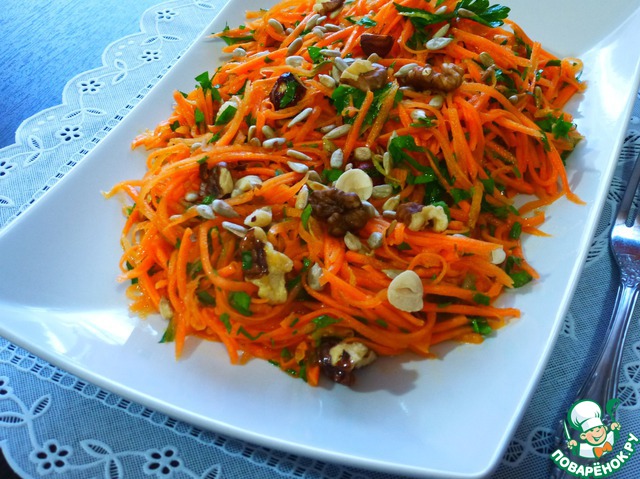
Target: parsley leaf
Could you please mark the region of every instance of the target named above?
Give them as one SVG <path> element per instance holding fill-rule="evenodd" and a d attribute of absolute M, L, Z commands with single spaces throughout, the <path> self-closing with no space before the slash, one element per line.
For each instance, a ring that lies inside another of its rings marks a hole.
<path fill-rule="evenodd" d="M 352 23 L 356 25 L 364 26 L 368 28 L 373 27 L 377 25 L 377 22 L 367 16 L 365 16 L 358 20 L 355 20 L 353 16 L 348 16 L 350 17 L 345 17 L 345 19 Z"/>
<path fill-rule="evenodd" d="M 316 325 L 316 329 L 319 329 L 324 328 L 333 324 L 335 324 L 341 321 L 340 319 L 336 319 L 327 315 L 322 315 L 320 316 L 315 318 L 311 321 Z"/>
<path fill-rule="evenodd" d="M 255 31 L 251 30 L 248 35 L 236 36 L 222 35 L 218 36 L 228 45 L 234 45 L 240 43 L 244 43 L 254 41 L 253 32 Z M 231 29 L 226 24 L 222 32 L 223 34 Z"/>
<path fill-rule="evenodd" d="M 308 223 L 312 212 L 312 208 L 310 204 L 308 204 L 304 209 L 302 212 L 301 216 L 301 220 L 303 228 L 308 231 Z"/>
<path fill-rule="evenodd" d="M 459 16 L 459 10 L 463 9 L 468 12 L 473 12 L 472 16 L 464 16 L 467 18 L 487 26 L 495 28 L 504 24 L 503 20 L 506 19 L 510 11 L 510 8 L 502 5 L 496 5 L 490 6 L 489 0 L 463 0 L 456 5 L 455 13 Z"/>
<path fill-rule="evenodd" d="M 413 137 L 409 135 L 404 135 L 402 136 L 398 136 L 390 141 L 388 150 L 392 158 L 397 165 L 403 162 L 409 163 L 415 169 L 424 174 L 433 174 L 435 178 L 435 173 L 432 168 L 421 164 L 410 155 L 406 151 L 421 152 L 426 151 L 421 147 L 417 146 Z"/>
<path fill-rule="evenodd" d="M 321 63 L 324 59 L 323 55 L 319 52 L 322 50 L 320 47 L 313 46 L 309 46 L 307 50 L 309 54 L 310 58 L 314 64 Z"/>
<path fill-rule="evenodd" d="M 283 108 L 285 107 L 294 100 L 297 91 L 299 87 L 299 83 L 295 81 L 286 82 L 286 89 L 282 98 L 280 102 L 280 107 Z"/>
<path fill-rule="evenodd" d="M 470 318 L 471 325 L 474 331 L 475 332 L 484 336 L 489 335 L 492 331 L 492 329 L 485 318 L 476 317 L 478 318 Z"/>
<path fill-rule="evenodd" d="M 487 306 L 490 305 L 490 297 L 484 294 L 481 293 L 477 293 L 473 295 L 473 301 L 478 304 L 485 305 Z"/>
<path fill-rule="evenodd" d="M 214 297 L 209 293 L 206 291 L 197 291 L 196 295 L 201 303 L 208 306 L 214 306 L 216 305 L 216 301 Z"/>
<path fill-rule="evenodd" d="M 230 105 L 228 105 L 217 117 L 214 123 L 217 126 L 227 124 L 234 117 L 236 112 L 237 112 L 237 108 Z"/>
<path fill-rule="evenodd" d="M 175 340 L 175 324 L 173 320 L 170 320 L 164 333 L 159 342 L 161 343 L 165 343 L 172 342 Z"/>
<path fill-rule="evenodd" d="M 253 312 L 249 309 L 251 302 L 251 296 L 243 291 L 238 291 L 236 292 L 231 292 L 229 295 L 229 302 L 232 307 L 240 313 L 246 316 L 251 316 Z"/>

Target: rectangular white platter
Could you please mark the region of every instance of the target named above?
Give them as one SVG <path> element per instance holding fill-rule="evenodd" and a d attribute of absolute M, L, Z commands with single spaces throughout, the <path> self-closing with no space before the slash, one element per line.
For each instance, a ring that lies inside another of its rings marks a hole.
<path fill-rule="evenodd" d="M 189 423 L 273 448 L 358 467 L 422 477 L 461 478 L 483 477 L 497 465 L 543 370 L 569 304 L 610 182 L 639 82 L 640 0 L 566 0 L 502 1 L 512 9 L 510 17 L 522 25 L 527 33 L 555 54 L 583 58 L 588 91 L 569 107 L 586 139 L 569 161 L 569 178 L 574 191 L 588 203 L 583 207 L 562 199 L 550 207 L 544 230 L 554 235 L 550 238 L 528 238 L 524 247 L 528 258 L 541 274 L 540 281 L 504 298 L 502 304 L 521 308 L 523 315 L 481 345 L 441 349 L 442 359 L 420 361 L 410 357 L 381 361 L 361 373 L 353 390 L 340 386 L 312 388 L 287 376 L 265 362 L 253 361 L 245 366 L 231 366 L 221 345 L 190 340 L 187 354 L 176 362 L 172 345 L 157 344 L 165 325 L 155 317 L 143 322 L 130 314 L 122 286 L 116 283 L 120 253 L 119 236 L 123 221 L 118 200 L 105 201 L 100 193 L 121 180 L 143 176 L 145 152 L 129 149 L 134 136 L 169 116 L 173 89 L 190 90 L 195 84 L 194 77 L 205 70 L 215 71 L 221 43 L 199 40 L 143 100 L 95 149 L 42 199 L 0 233 L 0 333 L 30 351 L 91 382 Z M 244 10 L 271 6 L 272 1 L 230 1 L 204 34 L 244 23 Z"/>

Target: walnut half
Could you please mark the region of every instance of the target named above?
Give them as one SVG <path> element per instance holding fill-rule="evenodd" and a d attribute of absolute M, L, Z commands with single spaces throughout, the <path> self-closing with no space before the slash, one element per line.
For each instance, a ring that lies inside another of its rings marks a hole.
<path fill-rule="evenodd" d="M 335 188 L 328 188 L 326 189 L 313 191 L 309 196 L 309 203 L 312 208 L 312 216 L 327 223 L 328 227 L 328 231 L 332 236 L 341 237 L 349 231 L 356 232 L 365 226 L 370 218 L 370 214 L 356 193 L 349 192 L 345 192 Z"/>
<path fill-rule="evenodd" d="M 430 90 L 436 90 L 444 92 L 449 92 L 455 90 L 462 84 L 464 72 L 463 68 L 453 63 L 444 63 L 441 68 L 441 72 L 436 72 L 432 66 L 427 64 L 423 67 L 419 66 L 415 66 L 407 71 L 400 70 L 396 73 L 399 83 L 403 86 L 409 86 L 419 91 Z"/>

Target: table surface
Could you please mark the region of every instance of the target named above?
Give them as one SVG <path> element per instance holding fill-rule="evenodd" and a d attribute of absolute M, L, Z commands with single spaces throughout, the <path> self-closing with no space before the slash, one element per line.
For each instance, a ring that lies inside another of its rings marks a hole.
<path fill-rule="evenodd" d="M 184 424 L 87 383 L 4 340 L 0 340 L 0 445 L 10 465 L 22 477 L 41 477 L 54 472 L 63 477 L 126 477 L 171 476 L 223 478 L 267 477 L 314 478 L 387 478 L 395 477 L 299 457 L 242 442 Z M 35 135 L 18 134 L 18 145 L 14 145 L 21 122 L 37 114 L 44 130 L 48 119 L 43 110 L 68 102 L 81 90 L 85 94 L 93 93 L 91 88 L 104 88 L 78 74 L 103 67 L 103 52 L 118 49 L 118 41 L 141 30 L 141 17 L 169 23 L 171 16 L 163 12 L 196 7 L 197 1 L 176 0 L 159 5 L 157 0 L 122 2 L 115 0 L 55 0 L 48 2 L 5 0 L 0 18 L 0 29 L 5 37 L 0 44 L 1 83 L 0 150 L 0 214 L 12 205 L 6 194 L 6 181 L 20 166 L 14 158 L 21 157 L 25 166 L 34 155 L 19 149 Z M 523 419 L 492 479 L 548 477 L 556 411 L 568 406 L 573 392 L 587 372 L 589 351 L 595 351 L 606 327 L 597 314 L 608 314 L 615 294 L 614 269 L 606 251 L 606 233 L 629 165 L 640 150 L 640 136 L 637 132 L 639 106 L 635 107 L 617 171 L 587 263 L 549 365 Z M 623 426 L 640 433 L 640 330 L 636 313 L 628 337 L 621 373 L 619 418 Z M 43 412 L 25 428 L 11 427 L 7 410 L 32 407 L 40 403 Z M 207 19 L 212 19 L 219 2 L 202 0 L 197 7 Z M 167 50 L 173 40 L 177 50 L 157 61 L 165 66 L 187 45 L 167 36 Z M 638 478 L 640 459 L 614 477 Z M 100 463 L 97 458 L 106 451 L 121 451 L 116 461 Z M 46 188 L 19 202 L 27 204 L 46 193 Z M 48 467 L 38 454 L 62 461 Z M 14 219 L 15 213 L 0 218 L 0 228 Z M 196 37 L 197 29 L 183 34 L 180 41 Z M 138 88 L 144 92 L 150 79 L 142 77 Z M 98 132 L 107 119 L 97 118 Z M 66 135 L 80 134 L 72 129 Z"/>

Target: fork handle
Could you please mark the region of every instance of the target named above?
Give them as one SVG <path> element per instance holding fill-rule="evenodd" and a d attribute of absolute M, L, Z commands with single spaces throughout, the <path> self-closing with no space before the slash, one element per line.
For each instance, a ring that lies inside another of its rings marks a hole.
<path fill-rule="evenodd" d="M 571 404 L 577 401 L 587 399 L 597 402 L 602 408 L 611 399 L 615 397 L 617 390 L 622 348 L 626 337 L 630 320 L 638 295 L 638 284 L 631 284 L 624 280 L 618 290 L 610 324 L 605 335 L 605 339 L 601 347 L 600 355 L 579 391 Z M 564 423 L 562 419 L 556 434 L 561 449 L 568 455 L 566 444 L 567 439 L 564 432 Z M 569 473 L 553 466 L 552 479 L 563 479 L 574 478 Z M 572 430 L 572 438 L 579 441 L 577 432 Z M 576 462 L 580 462 L 579 458 L 574 458 Z M 613 422 L 616 418 L 610 418 Z"/>
<path fill-rule="evenodd" d="M 622 351 L 631 317 L 638 295 L 638 285 L 623 282 L 618 290 L 612 313 L 612 317 L 602 345 L 600 354 L 585 382 L 577 394 L 575 401 L 583 399 L 590 399 L 603 406 L 610 399 L 616 396 Z"/>

